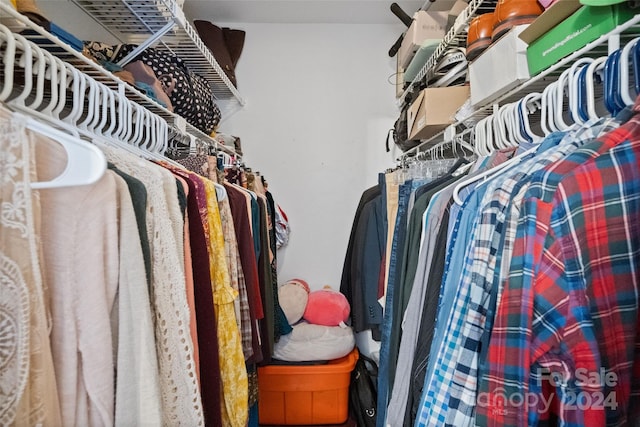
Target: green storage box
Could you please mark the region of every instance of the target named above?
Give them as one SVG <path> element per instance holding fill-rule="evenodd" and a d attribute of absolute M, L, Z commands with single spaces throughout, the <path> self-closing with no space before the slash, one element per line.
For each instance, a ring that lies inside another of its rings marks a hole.
<path fill-rule="evenodd" d="M 530 74 L 533 76 L 548 68 L 561 59 L 578 50 L 602 35 L 608 33 L 616 27 L 632 18 L 635 14 L 626 3 L 609 6 L 583 6 L 570 16 L 534 41 L 527 47 L 527 57 Z"/>

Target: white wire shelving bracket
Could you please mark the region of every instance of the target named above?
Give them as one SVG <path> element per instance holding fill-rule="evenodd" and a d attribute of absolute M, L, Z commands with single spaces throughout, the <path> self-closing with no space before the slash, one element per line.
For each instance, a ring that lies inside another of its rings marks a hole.
<path fill-rule="evenodd" d="M 457 121 L 452 125 L 461 132 L 465 135 L 472 135 L 467 130 L 474 125 L 468 126 L 467 124 L 476 122 L 482 118 L 490 115 L 497 104 L 501 105 L 519 100 L 527 93 L 536 92 L 541 92 L 578 58 L 585 56 L 600 56 L 607 55 L 613 47 L 609 45 L 618 46 L 623 45 L 627 41 L 640 35 L 640 15 L 636 14 L 633 18 L 566 57 L 561 60 L 539 74 L 535 76 L 508 92 L 487 104 L 479 107 L 467 116 Z M 400 161 L 404 158 L 413 156 L 418 152 L 427 150 L 439 144 L 446 142 L 445 131 L 441 131 L 432 137 L 423 141 L 418 145 L 400 155 L 395 161 Z"/>
<path fill-rule="evenodd" d="M 86 57 L 58 38 L 16 11 L 7 4 L 0 2 L 0 18 L 5 19 L 12 19 L 29 32 L 23 31 L 21 35 L 54 55 L 95 80 L 105 85 L 114 91 L 125 95 L 130 100 L 163 118 L 171 126 L 184 133 L 191 134 L 215 147 L 233 155 L 237 155 L 233 149 L 223 146 L 206 134 L 187 122 L 184 118 L 168 110 L 153 100 L 144 95 L 134 87 L 118 78 L 98 64 Z"/>
<path fill-rule="evenodd" d="M 98 1 L 78 0 L 70 0 L 122 43 L 138 44 L 139 48 L 123 59 L 130 60 L 147 47 L 157 44 L 159 49 L 163 49 L 181 58 L 190 69 L 204 77 L 210 82 L 216 99 L 225 103 L 234 102 L 243 107 L 245 101 L 231 82 L 188 20 L 175 0 L 102 0 Z"/>

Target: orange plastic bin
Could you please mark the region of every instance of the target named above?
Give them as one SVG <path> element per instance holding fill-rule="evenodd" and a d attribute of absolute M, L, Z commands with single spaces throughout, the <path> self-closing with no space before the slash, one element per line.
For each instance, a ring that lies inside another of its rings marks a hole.
<path fill-rule="evenodd" d="M 342 424 L 348 419 L 348 411 L 350 375 L 358 358 L 358 352 L 356 348 L 343 358 L 333 360 L 323 365 L 307 365 L 303 366 L 275 365 L 258 367 L 259 397 L 259 424 L 301 425 Z"/>

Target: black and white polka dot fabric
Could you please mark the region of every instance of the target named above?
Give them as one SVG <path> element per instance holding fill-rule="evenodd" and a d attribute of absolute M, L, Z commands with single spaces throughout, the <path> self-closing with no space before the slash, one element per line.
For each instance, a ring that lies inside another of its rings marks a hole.
<path fill-rule="evenodd" d="M 177 56 L 151 48 L 147 48 L 133 60 L 140 60 L 152 68 L 156 76 L 163 86 L 172 103 L 175 113 L 181 116 L 189 123 L 205 133 L 210 134 L 221 120 L 221 112 L 214 101 L 213 92 L 208 81 L 201 76 L 189 70 L 184 62 Z M 97 50 L 91 53 L 95 56 L 105 57 L 112 62 L 118 62 L 137 47 L 131 44 L 125 44 L 114 46 L 93 43 L 86 45 L 90 50 Z"/>

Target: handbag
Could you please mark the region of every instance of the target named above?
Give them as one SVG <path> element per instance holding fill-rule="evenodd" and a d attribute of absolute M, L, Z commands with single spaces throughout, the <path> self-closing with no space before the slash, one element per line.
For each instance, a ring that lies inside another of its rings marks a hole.
<path fill-rule="evenodd" d="M 354 369 L 351 374 L 351 380 L 349 390 L 349 408 L 352 419 L 356 422 L 359 427 L 375 427 L 377 416 L 377 386 L 378 368 L 376 362 L 360 353 L 355 365 Z"/>

